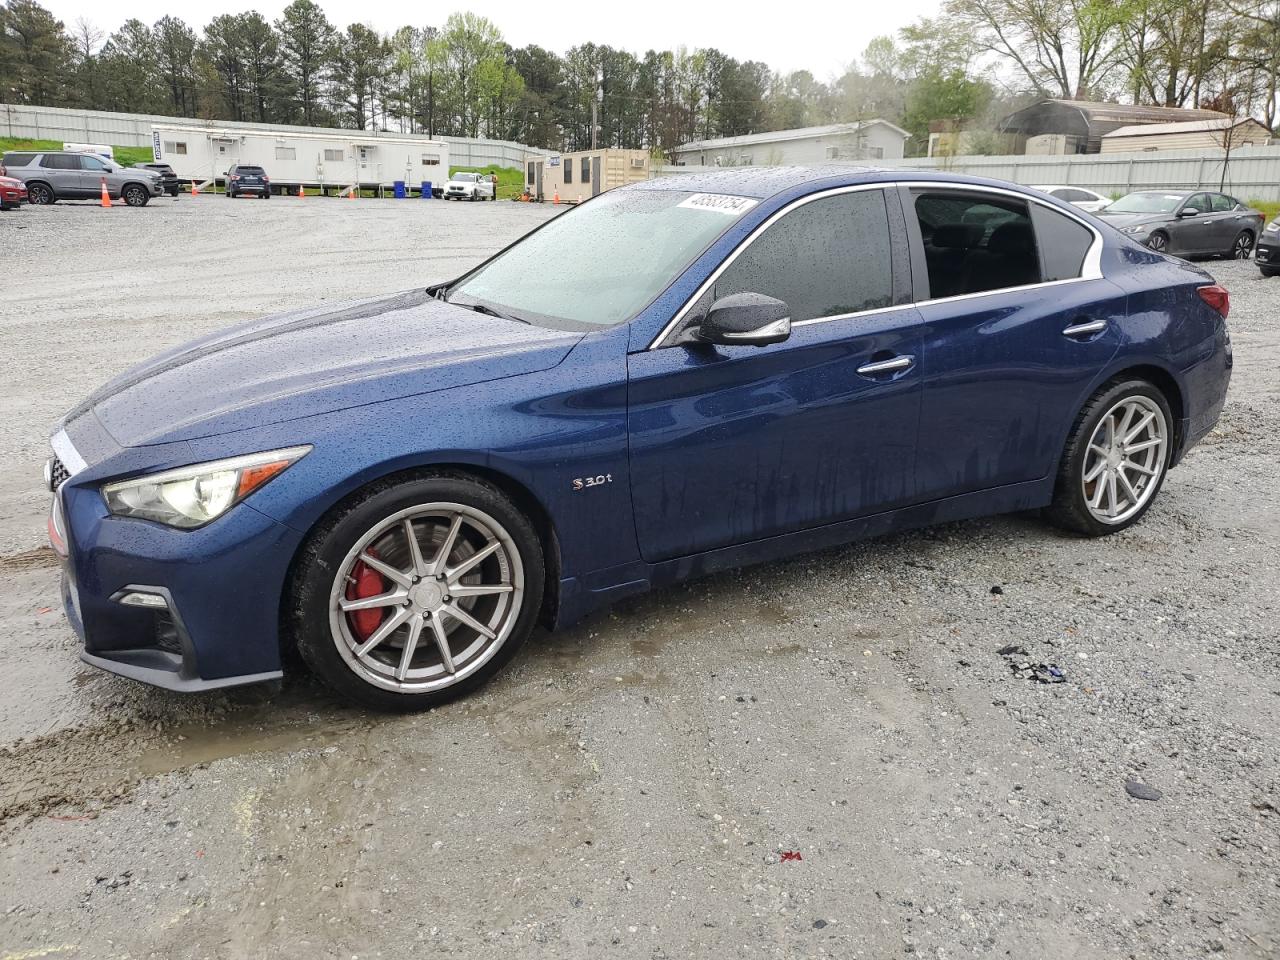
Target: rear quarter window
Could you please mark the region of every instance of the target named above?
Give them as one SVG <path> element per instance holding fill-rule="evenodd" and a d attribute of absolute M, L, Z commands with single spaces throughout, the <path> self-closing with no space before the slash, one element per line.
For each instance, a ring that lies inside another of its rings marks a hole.
<path fill-rule="evenodd" d="M 1042 261 L 1044 281 L 1048 281 L 1078 278 L 1082 272 L 1084 261 L 1095 239 L 1092 231 L 1074 219 L 1038 204 L 1030 204 L 1030 213 Z"/>
<path fill-rule="evenodd" d="M 0 159 L 0 165 L 19 167 L 29 165 L 36 155 L 35 153 L 28 153 L 13 152 L 5 153 Z"/>

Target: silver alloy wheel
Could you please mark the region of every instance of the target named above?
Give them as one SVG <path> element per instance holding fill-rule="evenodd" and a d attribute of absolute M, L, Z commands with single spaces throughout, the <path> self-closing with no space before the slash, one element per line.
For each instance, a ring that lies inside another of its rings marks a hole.
<path fill-rule="evenodd" d="M 1164 413 L 1156 401 L 1136 393 L 1120 400 L 1102 417 L 1089 443 L 1083 462 L 1081 481 L 1085 502 L 1092 516 L 1101 523 L 1112 525 L 1123 523 L 1144 507 L 1155 491 L 1166 462 L 1168 426 Z"/>
<path fill-rule="evenodd" d="M 1232 254 L 1233 258 L 1239 260 L 1245 260 L 1249 259 L 1252 252 L 1253 242 L 1252 236 L 1246 231 L 1242 231 L 1237 238 L 1233 247 Z"/>
<path fill-rule="evenodd" d="M 359 538 L 340 564 L 329 598 L 331 636 L 345 662 L 360 678 L 379 687 L 401 693 L 435 692 L 464 680 L 491 659 L 507 640 L 519 616 L 525 591 L 522 559 L 510 535 L 493 517 L 471 506 L 439 501 L 412 507 L 385 518 Z M 384 591 L 368 597 L 351 597 L 359 566 L 376 572 L 382 579 Z M 375 629 L 363 634 L 352 620 L 356 613 L 377 610 L 383 615 Z"/>
<path fill-rule="evenodd" d="M 1147 242 L 1149 248 L 1157 252 L 1164 252 L 1168 244 L 1168 239 L 1163 233 L 1155 233 L 1150 236 Z"/>

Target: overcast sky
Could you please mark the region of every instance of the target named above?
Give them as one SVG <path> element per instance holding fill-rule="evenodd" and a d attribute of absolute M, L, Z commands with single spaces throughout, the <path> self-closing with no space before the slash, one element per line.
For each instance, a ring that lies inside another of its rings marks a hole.
<path fill-rule="evenodd" d="M 578 43 L 593 41 L 641 54 L 648 49 L 714 47 L 740 60 L 760 60 L 779 70 L 809 69 L 821 81 L 840 74 L 875 35 L 890 32 L 938 9 L 939 0 L 902 0 L 834 6 L 812 5 L 695 3 L 687 0 L 652 0 L 615 6 L 608 2 L 573 5 L 507 0 L 476 0 L 465 5 L 406 3 L 395 0 L 316 0 L 335 24 L 342 26 L 360 20 L 385 33 L 404 25 L 441 25 L 452 11 L 466 8 L 493 20 L 513 47 L 534 43 L 561 54 Z M 131 16 L 151 24 L 167 13 L 175 13 L 198 29 L 217 14 L 256 9 L 273 22 L 289 0 L 260 3 L 255 7 L 242 0 L 209 0 L 197 5 L 174 5 L 166 0 L 133 0 L 121 5 L 83 0 L 44 0 L 44 5 L 69 26 L 82 16 L 108 32 Z"/>

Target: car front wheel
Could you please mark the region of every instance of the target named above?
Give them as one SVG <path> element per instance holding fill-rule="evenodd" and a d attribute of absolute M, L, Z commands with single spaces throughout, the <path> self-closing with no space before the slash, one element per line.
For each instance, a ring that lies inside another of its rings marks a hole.
<path fill-rule="evenodd" d="M 1151 383 L 1137 379 L 1107 384 L 1090 400 L 1079 414 L 1065 448 L 1055 486 L 1054 498 L 1046 516 L 1058 526 L 1089 536 L 1100 536 L 1118 532 L 1137 522 L 1149 508 L 1162 485 L 1170 457 L 1173 418 L 1163 393 Z"/>
<path fill-rule="evenodd" d="M 505 664 L 530 634 L 541 606 L 545 567 L 540 543 L 531 523 L 498 488 L 475 478 L 452 473 L 403 477 L 376 483 L 335 511 L 312 533 L 296 567 L 293 590 L 293 627 L 298 648 L 307 665 L 338 691 L 370 707 L 400 711 L 423 709 L 479 687 Z"/>
<path fill-rule="evenodd" d="M 1168 249 L 1169 239 L 1167 235 L 1162 232 L 1157 231 L 1150 236 L 1147 241 L 1147 246 L 1154 251 L 1161 253 L 1166 253 Z"/>
<path fill-rule="evenodd" d="M 145 188 L 135 185 L 129 185 L 124 189 L 123 198 L 126 204 L 133 207 L 141 207 L 146 206 L 150 198 L 149 194 Z"/>

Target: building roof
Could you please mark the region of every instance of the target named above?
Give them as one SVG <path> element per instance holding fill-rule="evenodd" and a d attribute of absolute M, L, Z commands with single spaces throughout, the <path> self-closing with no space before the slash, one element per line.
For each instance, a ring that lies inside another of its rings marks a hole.
<path fill-rule="evenodd" d="M 1220 131 L 1256 122 L 1251 118 L 1233 119 L 1229 117 L 1214 117 L 1216 118 L 1167 123 L 1158 123 L 1131 125 L 1120 127 L 1104 135 L 1107 138 L 1137 136 L 1143 136 Z"/>
<path fill-rule="evenodd" d="M 685 143 L 675 148 L 675 152 L 689 151 L 753 145 L 855 133 L 866 127 L 879 124 L 887 127 L 906 139 L 910 136 L 908 132 L 885 120 L 878 118 L 869 120 L 820 126 L 773 131 L 730 137 L 715 138 Z"/>

